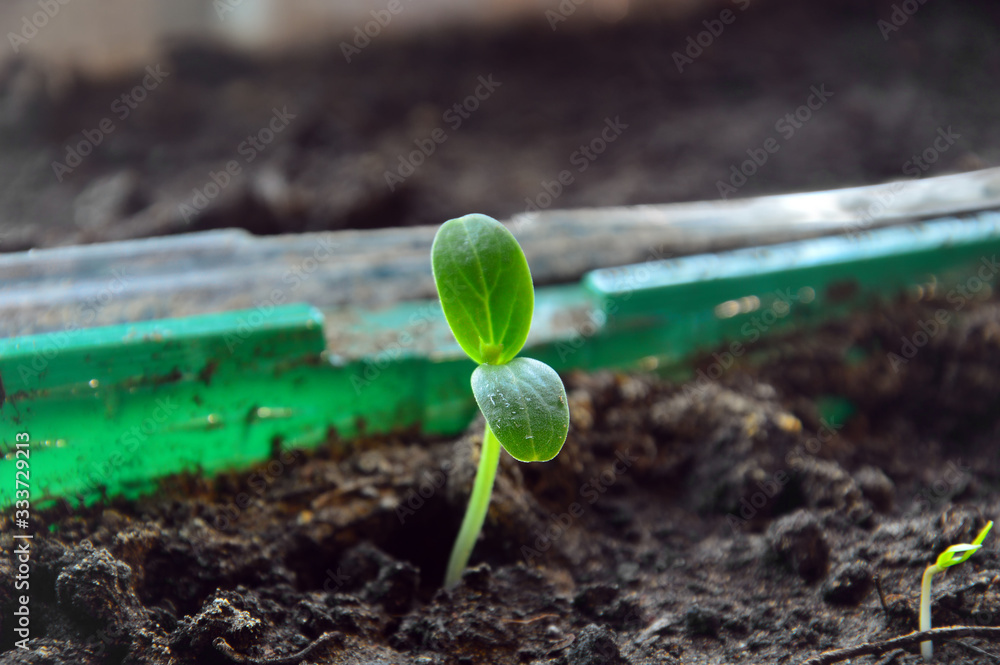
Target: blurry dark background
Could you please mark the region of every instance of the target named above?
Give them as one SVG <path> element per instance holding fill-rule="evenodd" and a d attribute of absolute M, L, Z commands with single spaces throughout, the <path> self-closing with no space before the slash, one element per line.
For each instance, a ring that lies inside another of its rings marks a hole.
<path fill-rule="evenodd" d="M 259 234 L 430 224 L 473 211 L 504 218 L 535 205 L 554 208 L 672 202 L 814 190 L 944 174 L 1000 165 L 1000 3 L 956 0 L 846 1 L 742 0 L 628 3 L 623 0 L 475 3 L 410 0 L 346 3 L 270 2 L 264 0 L 74 1 L 43 21 L 38 0 L 8 3 L 0 11 L 0 124 L 0 252 L 237 226 Z M 746 182 L 732 173 L 756 155 Z"/>

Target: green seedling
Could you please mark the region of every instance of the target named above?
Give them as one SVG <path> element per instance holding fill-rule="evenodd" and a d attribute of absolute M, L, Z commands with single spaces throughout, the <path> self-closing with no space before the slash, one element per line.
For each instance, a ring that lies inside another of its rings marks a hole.
<path fill-rule="evenodd" d="M 976 551 L 981 548 L 982 544 L 993 524 L 990 520 L 971 544 L 958 544 L 950 547 L 940 554 L 936 562 L 926 568 L 923 574 L 922 581 L 919 622 L 920 631 L 931 630 L 931 603 L 932 579 L 935 574 L 965 561 Z M 925 661 L 930 661 L 933 653 L 933 642 L 924 640 L 921 644 L 921 651 Z"/>
<path fill-rule="evenodd" d="M 445 318 L 459 345 L 478 366 L 470 378 L 475 399 L 486 421 L 481 454 L 470 500 L 450 557 L 445 578 L 445 587 L 454 586 L 462 576 L 485 519 L 498 465 L 501 445 L 512 457 L 523 462 L 545 462 L 557 456 L 565 441 L 570 423 L 565 389 L 559 376 L 550 366 L 536 360 L 516 357 L 527 339 L 534 307 L 533 283 L 524 253 L 512 234 L 500 223 L 486 215 L 474 214 L 446 221 L 436 233 L 431 252 L 433 274 Z"/>

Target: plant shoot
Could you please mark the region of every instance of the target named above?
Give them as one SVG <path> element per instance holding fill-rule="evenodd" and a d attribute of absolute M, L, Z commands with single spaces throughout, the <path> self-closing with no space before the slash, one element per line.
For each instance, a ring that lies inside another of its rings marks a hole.
<path fill-rule="evenodd" d="M 570 421 L 565 389 L 557 373 L 550 366 L 533 359 L 516 357 L 528 337 L 534 306 L 533 283 L 524 253 L 512 234 L 499 222 L 485 215 L 473 214 L 445 222 L 436 233 L 431 252 L 433 274 L 445 317 L 458 344 L 472 360 L 479 364 L 471 376 L 472 391 L 486 421 L 481 454 L 472 492 L 446 571 L 445 587 L 454 586 L 462 576 L 485 519 L 498 465 L 501 445 L 514 458 L 523 462 L 545 462 L 555 457 L 565 442 Z"/>
<path fill-rule="evenodd" d="M 931 630 L 931 613 L 932 579 L 935 574 L 965 561 L 976 551 L 981 548 L 982 544 L 993 524 L 990 520 L 979 533 L 972 544 L 960 544 L 949 547 L 940 555 L 935 563 L 925 569 L 922 579 L 919 619 L 919 631 Z M 933 644 L 930 640 L 921 642 L 921 652 L 925 661 L 930 661 L 933 653 Z"/>

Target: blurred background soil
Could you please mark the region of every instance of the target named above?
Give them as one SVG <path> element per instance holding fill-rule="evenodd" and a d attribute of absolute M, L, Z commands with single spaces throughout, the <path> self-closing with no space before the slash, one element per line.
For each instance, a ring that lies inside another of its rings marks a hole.
<path fill-rule="evenodd" d="M 1000 129 L 994 112 L 1000 102 L 1000 6 L 993 2 L 954 1 L 901 4 L 895 2 L 754 0 L 696 3 L 553 2 L 547 11 L 522 3 L 485 3 L 481 9 L 437 14 L 402 1 L 400 14 L 367 43 L 356 34 L 374 19 L 354 5 L 336 18 L 296 14 L 222 13 L 207 3 L 177 3 L 167 19 L 148 1 L 120 11 L 130 21 L 177 28 L 146 36 L 132 25 L 109 27 L 93 18 L 94 7 L 116 4 L 79 1 L 66 5 L 14 54 L 8 44 L 0 61 L 0 252 L 237 226 L 259 234 L 431 224 L 475 210 L 503 218 L 535 206 L 559 208 L 717 199 L 736 168 L 770 140 L 778 147 L 746 182 L 724 192 L 730 197 L 822 189 L 950 173 L 1000 164 Z M 34 3 L 11 3 L 0 17 L 9 31 L 23 30 L 23 18 L 38 10 Z M 787 121 L 817 89 L 829 92 L 802 124 Z M 111 35 L 101 48 L 73 49 L 87 28 Z M 954 139 L 921 168 L 911 158 L 933 147 L 941 131 Z M 281 128 L 267 144 L 247 141 L 270 126 L 277 114 Z M 88 141 L 95 144 L 77 162 L 69 153 Z M 192 23 L 183 7 L 205 13 Z M 596 141 L 593 159 L 579 149 Z M 217 36 L 233 29 L 240 39 Z"/>

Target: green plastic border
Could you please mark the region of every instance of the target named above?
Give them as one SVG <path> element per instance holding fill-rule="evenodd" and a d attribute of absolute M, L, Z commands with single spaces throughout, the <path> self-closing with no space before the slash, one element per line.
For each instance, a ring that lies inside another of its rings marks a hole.
<path fill-rule="evenodd" d="M 32 506 L 44 505 L 59 498 L 86 503 L 110 496 L 134 497 L 156 487 L 162 478 L 181 472 L 214 473 L 282 459 L 281 450 L 313 447 L 327 441 L 414 427 L 431 434 L 453 434 L 465 428 L 476 411 L 468 381 L 473 367 L 450 338 L 436 303 L 422 301 L 378 312 L 329 313 L 335 329 L 312 306 L 296 305 L 0 340 L 0 375 L 5 393 L 0 409 L 0 506 L 14 499 L 14 444 L 17 433 L 29 434 Z M 653 358 L 660 367 L 675 365 L 726 342 L 747 343 L 791 326 L 810 326 L 922 285 L 994 280 L 997 254 L 1000 250 L 1000 215 L 986 212 L 970 219 L 937 221 L 905 229 L 882 229 L 854 238 L 828 238 L 595 271 L 579 285 L 540 288 L 537 293 L 535 323 L 526 353 L 562 370 L 628 366 Z M 326 349 L 330 337 L 386 339 L 383 352 L 358 358 L 348 346 Z"/>

